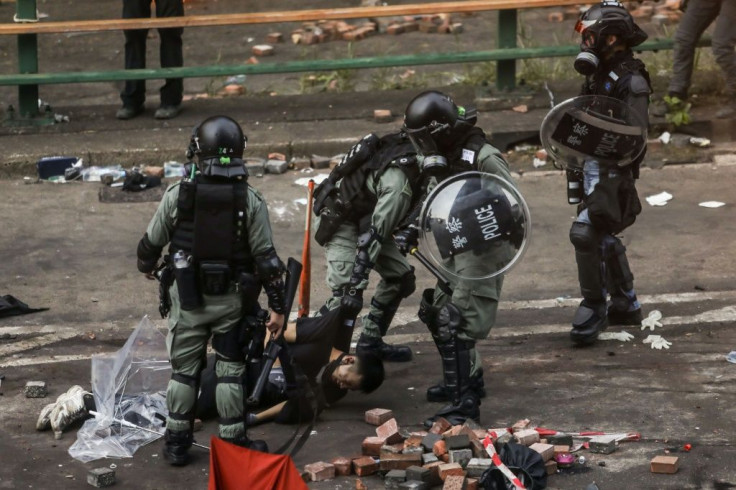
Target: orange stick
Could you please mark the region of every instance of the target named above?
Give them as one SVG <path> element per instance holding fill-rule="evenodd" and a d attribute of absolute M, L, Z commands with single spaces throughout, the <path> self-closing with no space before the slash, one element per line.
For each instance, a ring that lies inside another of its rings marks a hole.
<path fill-rule="evenodd" d="M 309 315 L 311 278 L 311 231 L 312 211 L 314 184 L 314 180 L 309 180 L 308 185 L 308 193 L 304 236 L 302 258 L 302 263 L 303 267 L 300 279 L 300 286 L 298 308 L 298 317 L 303 317 Z"/>

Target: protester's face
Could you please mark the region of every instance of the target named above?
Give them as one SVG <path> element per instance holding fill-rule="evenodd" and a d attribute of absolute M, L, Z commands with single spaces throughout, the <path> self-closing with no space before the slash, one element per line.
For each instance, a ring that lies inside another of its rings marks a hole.
<path fill-rule="evenodd" d="M 358 372 L 355 365 L 355 358 L 352 356 L 345 356 L 342 361 L 340 366 L 334 371 L 332 376 L 334 381 L 336 382 L 341 389 L 354 390 L 359 389 L 362 377 Z"/>

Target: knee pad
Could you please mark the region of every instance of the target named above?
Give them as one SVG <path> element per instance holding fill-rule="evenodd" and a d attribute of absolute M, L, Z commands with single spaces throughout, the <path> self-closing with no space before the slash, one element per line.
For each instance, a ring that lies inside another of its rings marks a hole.
<path fill-rule="evenodd" d="M 570 242 L 572 243 L 576 250 L 583 251 L 592 251 L 597 249 L 599 245 L 599 238 L 594 228 L 590 225 L 586 223 L 574 222 L 571 227 L 569 235 Z"/>
<path fill-rule="evenodd" d="M 447 303 L 438 310 L 435 322 L 433 334 L 442 342 L 446 342 L 453 338 L 456 338 L 458 330 L 462 320 L 462 314 L 458 307 L 452 303 Z"/>
<path fill-rule="evenodd" d="M 414 273 L 414 267 L 412 266 L 410 271 L 401 276 L 399 280 L 399 288 L 398 297 L 402 299 L 408 297 L 415 292 L 416 288 L 416 277 Z"/>

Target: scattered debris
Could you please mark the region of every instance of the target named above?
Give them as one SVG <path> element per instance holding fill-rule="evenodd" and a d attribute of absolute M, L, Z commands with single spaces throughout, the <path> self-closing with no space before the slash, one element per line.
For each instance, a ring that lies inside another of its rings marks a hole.
<path fill-rule="evenodd" d="M 663 349 L 669 349 L 672 343 L 668 341 L 659 335 L 650 335 L 642 342 L 646 344 L 651 344 L 651 348 L 659 350 Z"/>
<path fill-rule="evenodd" d="M 698 203 L 700 207 L 713 208 L 717 208 L 721 207 L 725 205 L 725 203 L 718 201 L 705 201 L 705 202 Z"/>
<path fill-rule="evenodd" d="M 667 202 L 673 198 L 673 196 L 667 192 L 663 191 L 661 193 L 646 197 L 646 201 L 652 206 L 663 206 L 667 204 Z"/>
<path fill-rule="evenodd" d="M 641 325 L 641 330 L 648 329 L 653 332 L 656 327 L 661 327 L 663 326 L 660 321 L 662 318 L 662 313 L 658 310 L 652 310 L 647 317 L 642 320 Z"/>
<path fill-rule="evenodd" d="M 711 142 L 709 139 L 701 137 L 690 137 L 689 139 L 689 143 L 694 146 L 696 146 L 702 148 L 710 146 Z"/>
<path fill-rule="evenodd" d="M 185 177 L 186 175 L 185 165 L 179 162 L 173 161 L 169 161 L 164 163 L 164 178 L 176 178 Z"/>
<path fill-rule="evenodd" d="M 115 484 L 115 471 L 112 469 L 103 467 L 101 468 L 97 468 L 90 470 L 87 476 L 87 480 L 88 484 L 93 486 L 97 488 L 103 488 L 111 486 Z"/>
<path fill-rule="evenodd" d="M 669 144 L 669 143 L 671 139 L 671 133 L 670 133 L 666 131 L 659 136 L 658 140 L 660 140 L 664 145 Z"/>
<path fill-rule="evenodd" d="M 619 332 L 604 332 L 599 335 L 597 339 L 604 340 L 617 340 L 623 342 L 627 342 L 633 339 L 634 337 L 633 335 L 624 331 Z"/>
<path fill-rule="evenodd" d="M 520 113 L 527 113 L 528 111 L 529 110 L 527 105 L 523 104 L 522 104 L 512 108 L 513 111 Z"/>
<path fill-rule="evenodd" d="M 732 351 L 728 354 L 726 355 L 726 359 L 728 362 L 736 364 L 736 351 Z"/>
<path fill-rule="evenodd" d="M 45 398 L 48 394 L 46 383 L 43 381 L 28 381 L 25 386 L 24 391 L 26 398 Z"/>
<path fill-rule="evenodd" d="M 653 458 L 650 463 L 650 470 L 652 473 L 656 473 L 673 474 L 677 472 L 679 468 L 679 458 L 675 456 L 664 456 L 660 455 Z"/>

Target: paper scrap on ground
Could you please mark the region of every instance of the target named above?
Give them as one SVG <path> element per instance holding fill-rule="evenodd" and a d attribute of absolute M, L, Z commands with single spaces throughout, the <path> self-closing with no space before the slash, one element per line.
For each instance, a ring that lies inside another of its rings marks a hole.
<path fill-rule="evenodd" d="M 658 139 L 664 144 L 668 144 L 670 142 L 671 138 L 671 134 L 668 132 L 663 132 Z"/>
<path fill-rule="evenodd" d="M 635 337 L 633 335 L 624 331 L 619 332 L 604 332 L 599 335 L 597 339 L 604 340 L 617 340 L 622 342 L 626 342 L 631 340 Z"/>
<path fill-rule="evenodd" d="M 652 206 L 662 206 L 666 205 L 669 200 L 673 198 L 673 196 L 667 192 L 663 190 L 661 193 L 647 197 L 646 196 L 646 201 Z"/>
<path fill-rule="evenodd" d="M 699 206 L 709 208 L 717 208 L 725 205 L 725 203 L 717 201 L 707 201 L 699 203 Z"/>
<path fill-rule="evenodd" d="M 533 164 L 534 168 L 538 168 L 543 166 L 547 163 L 546 159 L 540 159 L 535 157 L 533 161 Z"/>

